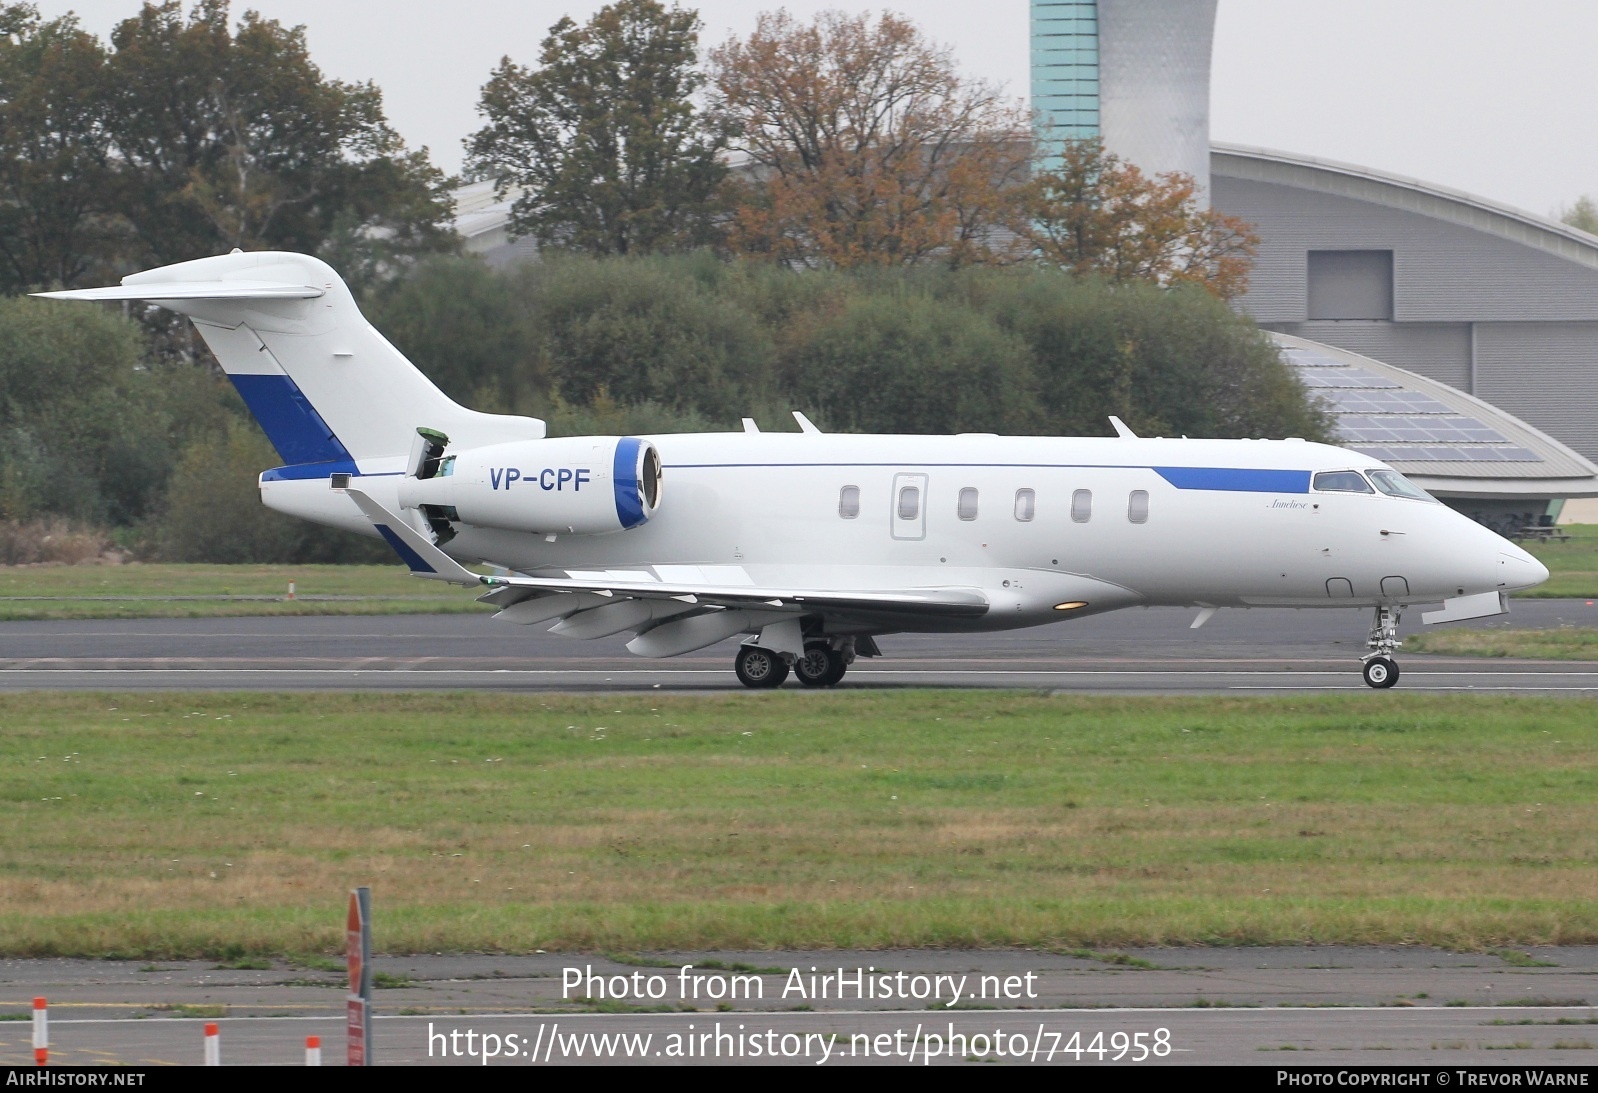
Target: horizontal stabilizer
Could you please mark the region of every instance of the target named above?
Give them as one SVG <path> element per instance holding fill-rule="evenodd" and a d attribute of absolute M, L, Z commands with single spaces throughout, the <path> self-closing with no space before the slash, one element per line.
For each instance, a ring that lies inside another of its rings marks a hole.
<path fill-rule="evenodd" d="M 317 287 L 266 281 L 234 280 L 230 281 L 168 282 L 150 282 L 91 289 L 34 293 L 40 297 L 54 299 L 96 301 L 146 300 L 236 300 L 259 299 L 308 299 L 324 296 L 325 290 Z"/>
<path fill-rule="evenodd" d="M 408 566 L 413 575 L 473 586 L 483 584 L 485 579 L 466 569 L 399 517 L 387 510 L 362 491 L 354 488 L 348 488 L 343 491 L 354 500 L 376 529 Z"/>

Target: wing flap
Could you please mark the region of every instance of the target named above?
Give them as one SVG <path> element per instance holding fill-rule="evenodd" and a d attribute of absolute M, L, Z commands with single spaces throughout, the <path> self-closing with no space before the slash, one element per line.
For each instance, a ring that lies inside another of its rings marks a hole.
<path fill-rule="evenodd" d="M 642 599 L 694 597 L 695 601 L 708 606 L 848 610 L 971 618 L 982 617 L 989 609 L 989 601 L 979 590 L 967 588 L 934 588 L 884 591 L 872 590 L 839 591 L 785 588 L 732 587 L 717 585 L 624 581 L 603 581 L 519 576 L 481 578 L 483 584 L 548 593 L 597 592 Z"/>

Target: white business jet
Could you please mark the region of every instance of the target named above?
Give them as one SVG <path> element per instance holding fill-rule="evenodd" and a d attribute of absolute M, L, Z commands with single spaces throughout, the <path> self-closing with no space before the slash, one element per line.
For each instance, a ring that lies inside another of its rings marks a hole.
<path fill-rule="evenodd" d="M 1199 627 L 1221 607 L 1367 607 L 1375 611 L 1362 675 L 1372 688 L 1396 683 L 1399 614 L 1407 604 L 1443 602 L 1424 622 L 1454 621 L 1504 613 L 1509 592 L 1541 584 L 1549 572 L 1531 555 L 1431 498 L 1383 463 L 1348 450 L 1296 440 L 1141 439 L 1116 420 L 1116 438 L 824 434 L 795 412 L 801 433 L 761 433 L 751 420 L 737 433 L 548 438 L 540 419 L 479 413 L 452 402 L 365 320 L 341 278 L 323 262 L 300 254 L 237 252 L 132 274 L 119 287 L 40 294 L 71 300 L 148 300 L 190 317 L 286 464 L 260 475 L 261 500 L 276 511 L 385 538 L 416 575 L 481 588 L 500 619 L 583 639 L 633 632 L 627 649 L 645 658 L 678 656 L 744 634 L 733 668 L 747 687 L 777 687 L 792 671 L 804 685 L 835 685 L 857 656 L 880 656 L 876 636 L 901 631 L 960 633 L 1029 627 L 1139 605 L 1195 606 Z M 488 562 L 499 575 L 481 576 L 465 567 Z"/>

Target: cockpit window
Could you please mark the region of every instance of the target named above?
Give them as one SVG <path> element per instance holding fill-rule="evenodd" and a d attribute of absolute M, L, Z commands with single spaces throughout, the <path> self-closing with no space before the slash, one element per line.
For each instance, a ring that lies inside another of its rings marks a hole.
<path fill-rule="evenodd" d="M 1396 471 L 1382 469 L 1373 469 L 1368 472 L 1370 478 L 1381 492 L 1390 496 L 1406 498 L 1438 503 L 1436 499 L 1411 483 Z"/>
<path fill-rule="evenodd" d="M 447 477 L 453 475 L 456 458 L 453 454 L 442 459 L 439 463 L 435 477 Z"/>
<path fill-rule="evenodd" d="M 1319 472 L 1314 477 L 1313 486 L 1318 491 L 1352 492 L 1369 494 L 1374 492 L 1363 476 L 1356 471 L 1347 470 L 1341 471 Z"/>

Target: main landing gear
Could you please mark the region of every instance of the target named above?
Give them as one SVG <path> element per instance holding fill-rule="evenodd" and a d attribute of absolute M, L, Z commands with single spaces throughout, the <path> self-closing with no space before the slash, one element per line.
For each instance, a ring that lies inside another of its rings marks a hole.
<path fill-rule="evenodd" d="M 1367 645 L 1372 651 L 1364 656 L 1362 674 L 1367 685 L 1373 688 L 1382 689 L 1390 688 L 1396 684 L 1400 676 L 1399 667 L 1391 654 L 1401 643 L 1398 639 L 1398 626 L 1402 608 L 1381 606 L 1376 608 Z"/>
<path fill-rule="evenodd" d="M 778 687 L 786 680 L 791 670 L 802 685 L 814 687 L 832 686 L 841 681 L 852 658 L 851 651 L 833 648 L 829 643 L 815 642 L 807 645 L 802 656 L 794 657 L 748 644 L 740 646 L 734 661 L 735 674 L 744 686 L 755 689 Z"/>

